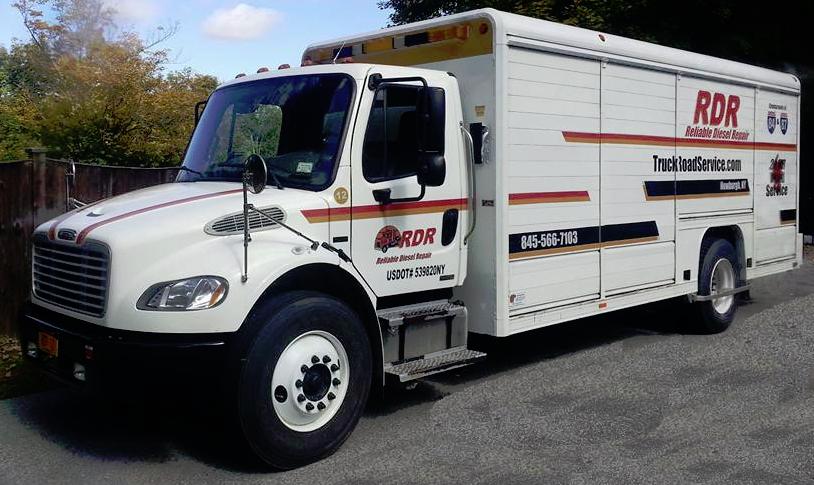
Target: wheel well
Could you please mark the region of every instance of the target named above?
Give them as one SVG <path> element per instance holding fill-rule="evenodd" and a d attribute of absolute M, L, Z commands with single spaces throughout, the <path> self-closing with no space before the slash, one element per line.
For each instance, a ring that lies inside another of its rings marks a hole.
<path fill-rule="evenodd" d="M 740 227 L 734 225 L 730 226 L 723 226 L 710 228 L 706 231 L 702 240 L 701 247 L 704 246 L 703 241 L 710 239 L 722 239 L 728 241 L 735 249 L 739 265 L 739 276 L 742 282 L 746 280 L 746 268 L 745 247 L 743 235 Z M 703 253 L 698 257 L 703 258 Z"/>
<path fill-rule="evenodd" d="M 327 294 L 341 300 L 350 307 L 358 314 L 364 325 L 370 341 L 373 360 L 373 383 L 374 389 L 378 389 L 383 384 L 382 351 L 381 335 L 375 310 L 367 294 L 364 289 L 355 278 L 335 265 L 320 263 L 301 266 L 287 272 L 272 283 L 264 292 L 258 302 L 263 300 L 270 295 L 288 291 L 302 290 L 315 291 Z"/>

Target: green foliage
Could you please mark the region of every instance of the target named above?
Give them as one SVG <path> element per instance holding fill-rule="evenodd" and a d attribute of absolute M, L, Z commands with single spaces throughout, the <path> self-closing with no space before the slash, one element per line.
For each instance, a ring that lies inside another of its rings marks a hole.
<path fill-rule="evenodd" d="M 27 43 L 14 43 L 9 51 L 0 50 L 0 159 L 22 158 L 22 148 L 35 145 L 46 145 L 53 156 L 91 163 L 133 166 L 170 166 L 179 164 L 193 125 L 193 108 L 196 102 L 207 98 L 218 83 L 213 76 L 196 74 L 190 70 L 167 72 L 167 51 L 153 49 L 134 34 L 125 33 L 112 37 L 107 33 L 115 30 L 111 15 L 100 0 L 21 0 L 15 3 L 32 37 Z M 53 23 L 48 23 L 39 7 L 49 8 Z M 161 41 L 173 32 L 166 31 Z"/>
<path fill-rule="evenodd" d="M 278 105 L 260 105 L 254 112 L 238 115 L 236 122 L 235 139 L 235 152 L 245 155 L 258 154 L 266 158 L 277 156 L 282 119 L 282 111 Z"/>

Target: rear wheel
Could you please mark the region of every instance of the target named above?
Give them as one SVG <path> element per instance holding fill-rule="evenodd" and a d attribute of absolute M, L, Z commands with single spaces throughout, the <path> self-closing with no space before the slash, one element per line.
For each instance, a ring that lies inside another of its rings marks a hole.
<path fill-rule="evenodd" d="M 740 269 L 737 256 L 734 248 L 728 241 L 721 239 L 707 239 L 702 245 L 702 257 L 699 270 L 699 295 L 709 295 L 734 289 L 739 287 L 739 277 Z M 709 301 L 696 302 L 696 306 L 700 317 L 699 330 L 705 333 L 717 333 L 726 330 L 734 319 L 737 308 L 736 295 L 728 295 L 719 297 Z"/>
<path fill-rule="evenodd" d="M 238 415 L 243 433 L 249 445 L 262 460 L 278 469 L 289 469 L 315 461 L 334 452 L 350 434 L 360 418 L 367 400 L 371 383 L 371 353 L 366 332 L 358 316 L 342 302 L 326 295 L 309 292 L 293 292 L 273 297 L 246 323 L 260 328 L 245 357 L 245 363 L 239 377 L 238 402 Z"/>

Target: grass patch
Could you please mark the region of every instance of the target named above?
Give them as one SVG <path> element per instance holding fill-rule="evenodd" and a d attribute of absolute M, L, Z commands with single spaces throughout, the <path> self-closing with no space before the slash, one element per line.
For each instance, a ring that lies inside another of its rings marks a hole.
<path fill-rule="evenodd" d="M 47 379 L 27 362 L 23 360 L 19 344 L 16 338 L 0 335 L 0 400 L 22 395 L 46 389 L 48 385 Z"/>

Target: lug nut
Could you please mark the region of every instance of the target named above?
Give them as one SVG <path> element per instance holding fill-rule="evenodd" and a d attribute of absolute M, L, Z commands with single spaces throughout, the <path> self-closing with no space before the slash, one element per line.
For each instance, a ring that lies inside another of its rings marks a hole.
<path fill-rule="evenodd" d="M 320 410 L 320 411 L 325 409 L 326 407 L 326 406 L 323 402 L 319 401 L 317 405 L 317 409 Z"/>
<path fill-rule="evenodd" d="M 314 365 L 315 364 L 319 362 L 319 358 L 315 355 L 313 357 L 312 355 L 311 361 Z"/>
<path fill-rule="evenodd" d="M 308 403 L 307 403 L 305 407 L 307 411 L 312 411 L 314 409 L 314 405 L 310 402 Z"/>
<path fill-rule="evenodd" d="M 331 358 L 327 355 L 323 356 L 322 362 L 325 364 L 327 364 L 331 362 Z"/>
<path fill-rule="evenodd" d="M 333 378 L 332 382 L 334 386 L 339 386 L 341 383 L 340 379 L 336 378 Z"/>
<path fill-rule="evenodd" d="M 295 385 L 297 388 L 301 388 L 303 385 L 303 384 L 302 380 L 298 379 L 297 381 L 296 379 Z"/>
<path fill-rule="evenodd" d="M 301 402 L 305 401 L 306 397 L 302 394 L 299 394 L 297 397 L 297 401 L 301 403 Z"/>
<path fill-rule="evenodd" d="M 330 400 L 332 400 L 336 398 L 335 394 L 331 392 L 330 392 L 327 394 L 327 398 Z"/>
<path fill-rule="evenodd" d="M 337 364 L 332 364 L 330 367 L 330 368 L 332 372 L 336 372 L 339 368 L 339 365 Z"/>
<path fill-rule="evenodd" d="M 303 374 L 307 372 L 309 368 L 307 365 L 302 365 L 300 369 Z"/>

